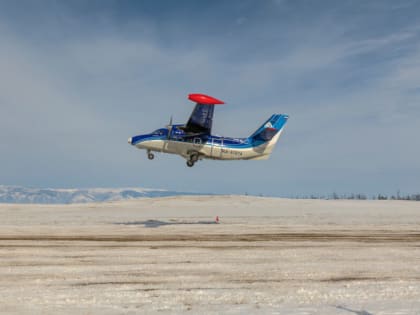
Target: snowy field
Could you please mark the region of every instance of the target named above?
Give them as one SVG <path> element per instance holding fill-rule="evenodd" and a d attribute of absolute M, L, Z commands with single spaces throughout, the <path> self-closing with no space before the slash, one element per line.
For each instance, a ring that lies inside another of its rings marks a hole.
<path fill-rule="evenodd" d="M 228 196 L 196 197 L 189 196 L 77 205 L 0 205 L 0 314 L 294 314 L 420 314 L 420 202 L 398 201 L 351 201 L 297 200 Z M 217 214 L 220 218 L 220 225 L 213 222 Z"/>

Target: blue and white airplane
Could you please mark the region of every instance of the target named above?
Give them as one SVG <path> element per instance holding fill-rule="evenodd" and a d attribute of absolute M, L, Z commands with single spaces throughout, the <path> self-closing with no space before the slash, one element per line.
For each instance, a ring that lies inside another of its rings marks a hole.
<path fill-rule="evenodd" d="M 195 107 L 187 123 L 185 124 L 172 124 L 172 119 L 167 127 L 158 129 L 151 133 L 134 136 L 128 139 L 128 143 L 138 148 L 147 150 L 148 157 L 150 160 L 154 159 L 153 151 L 175 154 L 182 156 L 187 160 L 187 166 L 192 167 L 199 160 L 205 159 L 224 160 L 261 160 L 268 159 L 283 130 L 288 119 L 288 115 L 282 114 L 274 114 L 259 128 L 250 136 L 246 138 L 234 138 L 211 135 L 212 124 L 213 120 L 214 106 L 218 104 L 224 104 L 224 102 L 207 95 L 201 94 L 190 94 L 188 98 L 196 103 Z"/>

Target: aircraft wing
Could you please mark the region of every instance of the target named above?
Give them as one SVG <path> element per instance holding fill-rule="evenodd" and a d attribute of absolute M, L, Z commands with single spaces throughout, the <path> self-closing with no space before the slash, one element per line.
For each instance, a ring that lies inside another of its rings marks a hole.
<path fill-rule="evenodd" d="M 196 103 L 195 107 L 186 125 L 181 128 L 188 134 L 211 134 L 211 130 L 213 121 L 214 106 L 218 104 L 224 104 L 224 102 L 207 95 L 201 94 L 190 94 L 188 98 Z"/>

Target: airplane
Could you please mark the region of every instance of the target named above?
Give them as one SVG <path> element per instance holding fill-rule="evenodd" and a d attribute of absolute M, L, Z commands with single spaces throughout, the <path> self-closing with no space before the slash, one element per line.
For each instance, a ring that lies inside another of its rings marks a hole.
<path fill-rule="evenodd" d="M 283 130 L 289 116 L 285 114 L 274 114 L 260 127 L 252 134 L 246 138 L 236 138 L 216 136 L 211 134 L 213 120 L 214 106 L 224 104 L 224 102 L 213 97 L 203 94 L 189 94 L 188 99 L 196 103 L 195 107 L 187 123 L 185 124 L 172 124 L 172 116 L 168 125 L 164 128 L 157 129 L 151 133 L 134 136 L 128 139 L 128 143 L 138 148 L 147 150 L 148 159 L 153 160 L 154 156 L 153 152 L 160 152 L 180 155 L 187 160 L 186 165 L 191 168 L 198 160 L 206 159 L 221 160 L 263 160 L 268 159 Z"/>

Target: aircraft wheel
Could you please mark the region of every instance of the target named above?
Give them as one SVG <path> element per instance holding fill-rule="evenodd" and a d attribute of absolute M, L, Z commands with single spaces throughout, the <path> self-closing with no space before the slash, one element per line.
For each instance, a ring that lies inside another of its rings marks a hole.
<path fill-rule="evenodd" d="M 149 160 L 153 160 L 154 158 L 154 154 L 150 152 L 148 154 L 148 158 Z"/>
<path fill-rule="evenodd" d="M 198 154 L 192 154 L 190 157 L 190 161 L 194 162 L 194 163 L 198 161 Z"/>
<path fill-rule="evenodd" d="M 190 167 L 194 166 L 194 161 L 188 160 L 186 163 L 188 167 Z"/>

